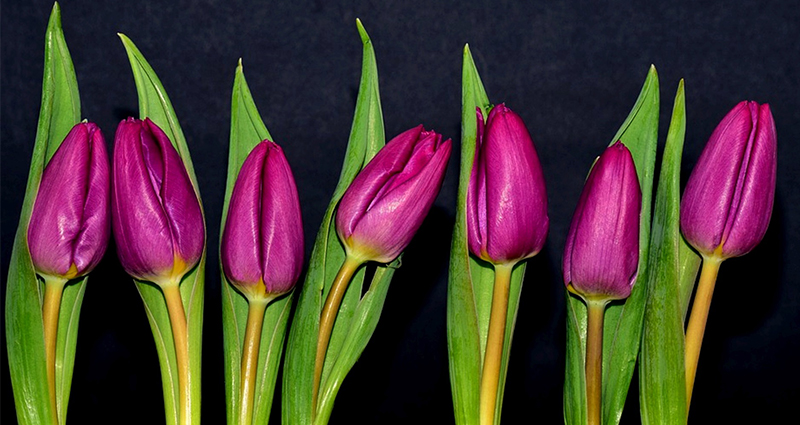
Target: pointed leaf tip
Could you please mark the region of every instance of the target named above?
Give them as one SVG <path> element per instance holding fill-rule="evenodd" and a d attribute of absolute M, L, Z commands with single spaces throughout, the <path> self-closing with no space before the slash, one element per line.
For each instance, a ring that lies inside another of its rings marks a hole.
<path fill-rule="evenodd" d="M 356 23 L 359 34 L 361 37 L 363 43 L 366 44 L 370 43 L 370 38 L 360 19 L 356 17 Z"/>

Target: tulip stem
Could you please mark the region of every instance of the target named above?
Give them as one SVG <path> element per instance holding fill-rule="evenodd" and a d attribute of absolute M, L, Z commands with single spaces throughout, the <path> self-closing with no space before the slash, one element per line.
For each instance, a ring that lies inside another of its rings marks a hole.
<path fill-rule="evenodd" d="M 587 413 L 587 421 L 588 425 L 601 425 L 602 375 L 603 331 L 604 321 L 604 314 L 607 300 L 586 300 L 588 313 L 586 355 L 585 367 L 586 385 Z"/>
<path fill-rule="evenodd" d="M 481 380 L 480 399 L 480 425 L 493 425 L 495 417 L 499 382 L 506 329 L 506 322 L 508 311 L 508 302 L 510 281 L 513 264 L 497 264 L 495 268 L 495 276 L 489 325 Z"/>
<path fill-rule="evenodd" d="M 249 305 L 244 344 L 244 353 L 242 359 L 241 367 L 240 420 L 239 425 L 250 425 L 252 421 L 254 404 L 255 388 L 263 320 L 266 308 L 272 298 L 266 299 L 255 298 L 253 299 L 248 299 Z"/>
<path fill-rule="evenodd" d="M 51 409 L 52 409 L 53 423 L 58 425 L 57 397 L 56 396 L 56 378 L 55 369 L 58 327 L 61 300 L 64 287 L 67 281 L 65 278 L 53 276 L 43 276 L 45 284 L 45 290 L 43 308 L 44 338 L 45 343 L 46 363 Z"/>
<path fill-rule="evenodd" d="M 165 296 L 172 330 L 177 361 L 179 381 L 179 424 L 188 425 L 192 423 L 192 410 L 191 401 L 189 363 L 188 336 L 187 323 L 180 291 L 179 281 L 172 281 L 161 286 Z"/>
<path fill-rule="evenodd" d="M 314 415 L 316 415 L 316 407 L 321 377 L 328 346 L 335 321 L 342 300 L 352 278 L 356 271 L 363 262 L 348 255 L 339 270 L 334 280 L 325 302 L 320 319 L 318 339 L 315 362 L 315 368 L 312 405 L 314 409 Z"/>
<path fill-rule="evenodd" d="M 685 363 L 687 414 L 691 399 L 702 342 L 710 306 L 719 268 L 723 260 L 717 256 L 703 256 L 702 268 L 686 333 Z"/>

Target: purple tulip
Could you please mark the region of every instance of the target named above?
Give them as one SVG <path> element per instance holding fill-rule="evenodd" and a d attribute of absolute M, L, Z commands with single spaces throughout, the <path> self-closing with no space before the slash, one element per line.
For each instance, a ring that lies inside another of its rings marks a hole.
<path fill-rule="evenodd" d="M 336 228 L 339 236 L 349 254 L 364 261 L 390 262 L 396 258 L 409 243 L 432 205 L 441 186 L 451 150 L 450 138 L 443 142 L 441 135 L 431 131 L 425 131 L 421 125 L 399 134 L 379 151 L 376 155 L 356 177 L 343 196 L 339 204 L 336 216 Z"/>
<path fill-rule="evenodd" d="M 520 117 L 501 103 L 494 107 L 490 113 L 485 128 L 481 110 L 477 108 L 477 139 L 475 155 L 467 198 L 467 220 L 469 249 L 472 253 L 486 261 L 498 264 L 513 264 L 520 260 L 534 256 L 540 251 L 545 241 L 549 224 L 547 213 L 547 199 L 543 173 L 532 139 Z"/>
<path fill-rule="evenodd" d="M 281 148 L 273 142 L 265 140 L 254 148 L 243 163 L 231 195 L 227 218 L 222 237 L 221 258 L 224 273 L 233 284 L 249 297 L 255 295 L 278 295 L 288 292 L 293 288 L 301 273 L 304 249 L 303 231 L 299 200 L 292 172 Z"/>
<path fill-rule="evenodd" d="M 179 279 L 199 261 L 203 251 L 205 234 L 203 216 L 197 195 L 181 158 L 164 132 L 149 119 L 141 120 L 129 118 L 120 123 L 116 133 L 113 157 L 112 208 L 113 213 L 112 226 L 119 258 L 124 269 L 135 278 L 157 282 Z"/>
<path fill-rule="evenodd" d="M 687 241 L 704 255 L 717 255 L 723 258 L 741 256 L 752 250 L 763 238 L 769 223 L 773 205 L 776 177 L 777 150 L 775 125 L 768 105 L 744 100 L 731 110 L 723 119 L 712 134 L 689 179 L 681 202 L 681 228 Z"/>
<path fill-rule="evenodd" d="M 639 258 L 639 241 L 640 213 L 642 198 L 635 167 L 630 151 L 620 142 L 616 142 L 601 155 L 593 167 L 586 182 L 571 223 L 566 243 L 563 264 L 564 282 L 570 290 L 588 300 L 607 300 L 624 299 L 629 296 L 637 274 Z"/>
<path fill-rule="evenodd" d="M 87 274 L 99 263 L 106 249 L 110 235 L 109 178 L 109 165 L 105 142 L 99 128 L 93 123 L 83 122 L 74 126 L 54 154 L 44 170 L 28 229 L 28 243 L 36 273 L 70 279 Z"/>

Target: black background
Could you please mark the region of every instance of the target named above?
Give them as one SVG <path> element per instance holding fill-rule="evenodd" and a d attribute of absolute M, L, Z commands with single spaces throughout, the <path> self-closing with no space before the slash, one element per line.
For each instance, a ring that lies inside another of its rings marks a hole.
<path fill-rule="evenodd" d="M 662 90 L 660 140 L 662 144 L 678 79 L 685 77 L 688 119 L 684 168 L 684 181 L 712 130 L 728 110 L 743 98 L 770 103 L 778 127 L 778 176 L 775 207 L 770 228 L 762 244 L 747 256 L 726 262 L 722 267 L 702 353 L 691 414 L 692 423 L 768 423 L 793 413 L 800 395 L 798 245 L 800 195 L 797 164 L 800 117 L 800 13 L 796 2 L 769 1 L 713 2 L 556 2 L 470 1 L 245 2 L 235 1 L 63 1 L 63 26 L 77 72 L 84 117 L 100 125 L 110 145 L 118 121 L 138 113 L 136 93 L 127 58 L 116 32 L 125 33 L 138 45 L 166 86 L 190 146 L 207 215 L 209 246 L 203 360 L 203 415 L 205 424 L 224 422 L 224 404 L 220 292 L 217 259 L 218 227 L 224 189 L 230 114 L 230 94 L 236 61 L 243 56 L 246 76 L 264 121 L 292 163 L 301 199 L 308 252 L 337 179 L 351 124 L 360 73 L 361 47 L 354 20 L 361 17 L 376 47 L 387 139 L 421 122 L 458 142 L 460 135 L 460 69 L 463 44 L 469 42 L 491 101 L 505 103 L 523 117 L 535 140 L 547 180 L 551 226 L 545 250 L 530 263 L 521 302 L 504 402 L 504 423 L 561 423 L 565 336 L 564 297 L 560 263 L 567 228 L 587 170 L 630 111 L 651 62 L 658 68 Z M 453 423 L 447 362 L 445 315 L 447 263 L 457 185 L 458 143 L 440 196 L 396 274 L 376 333 L 340 391 L 330 423 Z M 90 281 L 83 306 L 69 415 L 69 423 L 108 422 L 164 423 L 156 352 L 139 296 L 129 278 L 121 271 L 112 246 Z M 52 2 L 3 0 L 2 5 L 2 127 L 2 275 L 5 279 L 23 196 L 40 103 L 44 33 Z M 2 422 L 14 421 L 12 391 L 3 349 Z M 622 423 L 638 424 L 636 377 Z M 279 423 L 277 398 L 272 422 Z"/>

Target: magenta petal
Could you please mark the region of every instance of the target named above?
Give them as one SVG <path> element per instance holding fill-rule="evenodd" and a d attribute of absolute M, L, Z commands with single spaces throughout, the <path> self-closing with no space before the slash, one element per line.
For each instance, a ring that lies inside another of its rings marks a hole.
<path fill-rule="evenodd" d="M 53 156 L 44 171 L 28 228 L 28 241 L 34 266 L 39 273 L 70 278 L 86 274 L 97 265 L 106 249 L 109 235 L 109 186 L 108 159 L 103 138 L 97 126 L 91 123 L 80 123 L 75 125 Z M 70 272 L 73 263 L 76 269 Z"/>
<path fill-rule="evenodd" d="M 299 278 L 302 268 L 304 243 L 301 213 L 295 182 L 288 163 L 281 148 L 272 142 L 265 140 L 253 149 L 242 165 L 232 193 L 222 240 L 221 255 L 224 272 L 230 281 L 246 294 L 261 294 L 256 286 L 262 283 L 267 294 L 282 294 L 292 289 Z"/>
<path fill-rule="evenodd" d="M 405 248 L 421 224 L 434 201 L 442 182 L 451 149 L 451 140 L 443 142 L 437 133 L 424 131 L 421 125 L 398 135 L 383 148 L 358 175 L 343 196 L 338 206 L 335 222 L 338 235 L 350 253 L 369 261 L 390 262 Z"/>
<path fill-rule="evenodd" d="M 716 252 L 724 258 L 744 255 L 755 247 L 765 234 L 771 214 L 774 196 L 776 168 L 776 136 L 774 122 L 768 106 L 746 101 L 740 103 L 724 117 L 710 138 L 688 181 L 681 203 L 681 228 L 688 242 L 701 252 L 709 256 Z"/>
<path fill-rule="evenodd" d="M 273 143 L 267 142 L 270 146 L 264 166 L 262 185 L 261 232 L 261 247 L 263 278 L 267 293 L 276 294 L 285 293 L 292 289 L 300 276 L 304 254 L 303 226 L 298 194 L 292 172 L 281 148 Z"/>
<path fill-rule="evenodd" d="M 471 252 L 475 255 L 481 258 L 486 258 L 487 229 L 486 184 L 485 160 L 483 162 L 481 153 L 483 145 L 484 126 L 485 126 L 483 115 L 480 108 L 476 108 L 476 143 L 472 169 L 468 186 L 466 213 L 467 217 L 467 223 L 468 245 Z"/>
<path fill-rule="evenodd" d="M 629 151 L 622 143 L 617 142 L 606 150 L 596 162 L 586 182 L 571 223 L 566 243 L 563 264 L 564 281 L 577 293 L 587 298 L 602 299 L 623 299 L 629 296 L 638 271 L 640 213 L 641 207 L 641 193 L 633 160 Z"/>
<path fill-rule="evenodd" d="M 126 271 L 136 278 L 150 280 L 176 278 L 199 261 L 204 241 L 204 225 L 199 202 L 182 161 L 165 134 L 149 120 L 142 121 L 130 118 L 120 123 L 117 131 L 113 158 L 112 207 L 113 215 L 112 226 L 120 260 Z M 173 262 L 178 257 L 186 265 L 177 265 Z"/>

